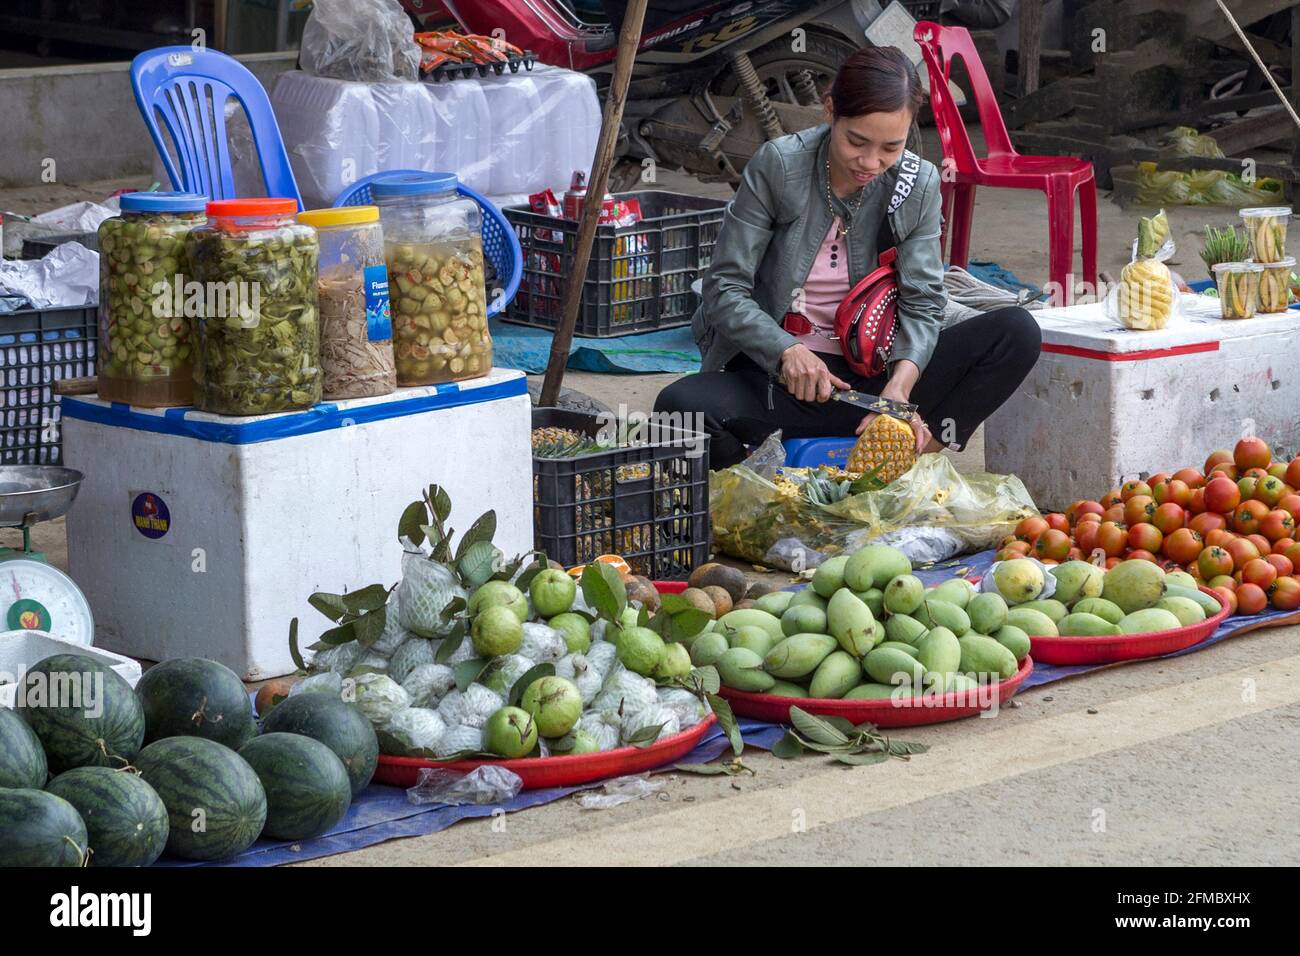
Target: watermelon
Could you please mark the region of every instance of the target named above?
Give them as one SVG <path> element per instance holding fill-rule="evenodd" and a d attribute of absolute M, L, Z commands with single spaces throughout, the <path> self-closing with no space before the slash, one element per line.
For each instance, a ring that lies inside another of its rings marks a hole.
<path fill-rule="evenodd" d="M 192 860 L 216 860 L 236 855 L 249 847 L 258 838 L 266 818 L 266 794 L 255 772 L 242 757 L 225 746 L 201 737 L 180 736 L 163 739 L 147 745 L 136 758 L 136 765 L 143 780 L 155 790 L 168 810 L 169 832 L 166 847 L 168 853 Z"/>
<path fill-rule="evenodd" d="M 257 734 L 256 725 L 247 691 L 238 676 L 230 669 L 215 661 L 198 658 L 180 658 L 162 662 L 149 669 L 137 684 L 136 692 L 144 711 L 146 743 L 177 736 L 194 736 L 213 740 L 236 750 Z"/>
<path fill-rule="evenodd" d="M 169 831 L 167 809 L 155 791 L 133 772 L 102 767 L 81 767 L 64 772 L 50 781 L 46 791 L 67 800 L 78 812 L 85 825 L 92 854 L 90 863 L 97 866 L 146 866 L 152 864 L 164 851 Z"/>
<path fill-rule="evenodd" d="M 78 766 L 122 767 L 129 764 L 142 747 L 145 725 L 140 705 L 130 685 L 119 675 L 97 660 L 83 655 L 61 654 L 47 658 L 32 666 L 22 678 L 16 703 L 18 713 L 36 733 L 45 751 L 50 773 L 55 775 Z"/>
<path fill-rule="evenodd" d="M 40 789 L 44 787 L 48 771 L 45 753 L 35 732 L 12 710 L 6 707 L 0 707 L 0 788 L 19 788 Z"/>
<path fill-rule="evenodd" d="M 82 865 L 87 843 L 87 830 L 76 809 L 65 800 L 53 794 L 33 789 L 2 789 L 0 793 L 0 867 L 77 867 Z"/>
<path fill-rule="evenodd" d="M 377 766 L 379 749 L 376 734 L 371 724 L 355 706 L 329 694 L 305 693 L 288 699 L 276 706 L 263 722 L 263 733 L 294 733 L 309 737 L 323 743 L 337 755 L 347 769 L 353 796 L 369 784 Z"/>
<path fill-rule="evenodd" d="M 350 778 L 340 758 L 326 745 L 303 735 L 287 733 L 268 733 L 251 740 L 239 751 L 258 775 L 267 794 L 267 814 L 264 832 L 266 836 L 286 840 L 308 839 L 327 832 L 341 820 L 350 806 L 352 795 Z"/>

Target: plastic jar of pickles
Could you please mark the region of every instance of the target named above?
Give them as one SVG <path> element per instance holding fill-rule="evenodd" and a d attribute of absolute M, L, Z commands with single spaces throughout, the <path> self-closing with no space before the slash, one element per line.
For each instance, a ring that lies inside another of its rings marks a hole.
<path fill-rule="evenodd" d="M 1289 207 L 1251 207 L 1238 210 L 1248 235 L 1250 257 L 1257 263 L 1269 263 L 1279 261 L 1286 256 L 1287 227 L 1293 210 Z"/>
<path fill-rule="evenodd" d="M 1248 261 L 1218 263 L 1212 266 L 1221 307 L 1221 318 L 1231 320 L 1253 318 L 1258 307 L 1260 279 L 1264 269 L 1256 264 Z"/>
<path fill-rule="evenodd" d="M 207 197 L 200 193 L 128 193 L 120 197 L 120 216 L 105 220 L 98 229 L 100 264 L 98 393 L 102 399 L 146 407 L 190 406 L 193 392 L 191 324 L 183 309 L 187 264 L 184 242 L 192 229 L 204 223 Z"/>
<path fill-rule="evenodd" d="M 214 201 L 207 204 L 207 223 L 191 232 L 186 243 L 195 282 L 195 326 L 194 405 L 201 410 L 235 417 L 309 408 L 321 399 L 320 343 L 317 292 L 319 246 L 315 228 L 296 221 L 297 204 L 294 199 L 269 198 Z"/>
<path fill-rule="evenodd" d="M 378 207 L 370 205 L 312 210 L 298 214 L 298 220 L 317 229 L 320 246 L 318 290 L 320 318 L 321 357 L 323 398 L 330 400 L 390 395 L 396 388 L 387 270 Z"/>
<path fill-rule="evenodd" d="M 480 213 L 477 203 L 459 195 L 455 175 L 443 173 L 396 174 L 371 181 L 371 195 L 380 209 L 388 271 L 398 385 L 422 385 L 473 378 L 487 374 L 492 366 L 492 347 L 487 318 Z"/>
<path fill-rule="evenodd" d="M 1246 260 L 1257 265 L 1262 269 L 1259 279 L 1258 294 L 1258 311 L 1262 313 L 1278 313 L 1285 312 L 1290 304 L 1291 278 L 1297 260 L 1293 257 L 1285 257 L 1274 262 L 1259 262 L 1252 260 Z"/>

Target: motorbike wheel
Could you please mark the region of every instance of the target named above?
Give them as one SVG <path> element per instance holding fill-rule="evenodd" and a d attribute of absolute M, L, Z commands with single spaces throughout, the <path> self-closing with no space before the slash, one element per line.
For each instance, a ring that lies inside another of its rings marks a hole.
<path fill-rule="evenodd" d="M 806 49 L 799 53 L 792 52 L 790 38 L 784 37 L 760 47 L 748 55 L 766 88 L 768 97 L 774 101 L 804 106 L 817 105 L 801 102 L 796 92 L 795 79 L 802 70 L 811 71 L 819 93 L 824 93 L 829 87 L 841 64 L 857 47 L 848 39 L 836 34 L 810 28 L 806 35 Z M 740 95 L 740 84 L 734 73 L 728 68 L 720 73 L 713 83 L 714 92 L 726 96 Z"/>

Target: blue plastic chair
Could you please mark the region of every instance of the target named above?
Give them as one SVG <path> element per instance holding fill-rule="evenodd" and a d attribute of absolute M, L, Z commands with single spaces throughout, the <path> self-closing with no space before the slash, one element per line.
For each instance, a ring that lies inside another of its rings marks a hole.
<path fill-rule="evenodd" d="M 175 190 L 204 193 L 214 199 L 236 198 L 225 124 L 226 99 L 233 97 L 243 106 L 251 129 L 268 196 L 294 199 L 302 210 L 302 201 L 267 93 L 255 76 L 239 62 L 220 52 L 171 45 L 144 52 L 132 61 L 130 76 L 136 101 Z M 158 119 L 158 113 L 177 151 L 181 167 L 178 171 L 169 154 Z"/>
<path fill-rule="evenodd" d="M 503 311 L 517 293 L 523 273 L 523 259 L 521 246 L 514 230 L 499 208 L 474 190 L 462 184 L 458 184 L 458 193 L 478 203 L 482 214 L 482 241 L 485 258 L 493 265 L 503 294 L 493 297 L 487 311 L 489 319 Z M 380 177 L 396 174 L 416 174 L 429 172 L 422 170 L 386 170 L 365 177 L 348 186 L 334 201 L 333 207 L 371 204 L 372 200 L 370 188 L 371 182 Z"/>

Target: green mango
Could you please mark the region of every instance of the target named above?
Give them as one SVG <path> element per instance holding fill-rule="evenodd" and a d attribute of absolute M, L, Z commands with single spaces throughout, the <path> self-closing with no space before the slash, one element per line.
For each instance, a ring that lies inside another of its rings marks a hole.
<path fill-rule="evenodd" d="M 1130 613 L 1120 621 L 1118 626 L 1120 633 L 1132 635 L 1179 629 L 1183 626 L 1178 617 L 1168 610 L 1155 607 L 1141 609 Z"/>
<path fill-rule="evenodd" d="M 864 675 L 858 658 L 843 650 L 836 650 L 827 656 L 814 672 L 809 689 L 811 697 L 822 699 L 838 699 L 859 683 Z"/>
<path fill-rule="evenodd" d="M 1048 617 L 1055 623 L 1059 623 L 1070 611 L 1065 604 L 1055 599 L 1041 599 L 1024 603 L 1017 606 L 1020 608 L 1040 611 Z"/>
<path fill-rule="evenodd" d="M 878 620 L 883 618 L 885 609 L 884 604 L 884 592 L 880 589 L 876 588 L 872 588 L 865 591 L 854 591 L 853 593 L 867 604 L 873 615 Z"/>
<path fill-rule="evenodd" d="M 768 631 L 763 628 L 750 625 L 738 629 L 726 635 L 731 647 L 745 647 L 762 657 L 766 655 L 777 642 Z"/>
<path fill-rule="evenodd" d="M 721 655 L 715 663 L 722 684 L 740 691 L 753 692 L 761 692 L 769 690 L 775 683 L 774 677 L 764 669 L 763 660 L 754 652 L 745 648 L 730 648 Z"/>
<path fill-rule="evenodd" d="M 1087 612 L 1075 611 L 1063 618 L 1058 625 L 1058 631 L 1061 636 L 1111 636 L 1119 633 L 1117 625 L 1113 624 L 1101 617 Z"/>
<path fill-rule="evenodd" d="M 885 620 L 884 625 L 887 640 L 915 645 L 929 630 L 926 626 L 911 616 L 903 615 L 894 615 Z"/>
<path fill-rule="evenodd" d="M 967 694 L 977 692 L 979 687 L 978 682 L 966 674 L 958 672 L 946 674 L 944 679 L 943 690 L 945 694 L 953 692 Z"/>
<path fill-rule="evenodd" d="M 1189 598 L 1177 596 L 1166 596 L 1156 603 L 1156 608 L 1166 610 L 1174 614 L 1184 627 L 1199 623 L 1205 620 L 1205 612 L 1197 602 Z"/>
<path fill-rule="evenodd" d="M 1112 602 L 1103 598 L 1086 598 L 1076 603 L 1073 608 L 1073 613 L 1084 613 L 1094 615 L 1103 619 L 1112 624 L 1118 624 L 1124 615 L 1122 609 Z"/>
<path fill-rule="evenodd" d="M 827 612 L 811 605 L 801 605 L 794 607 L 790 607 L 781 617 L 781 629 L 784 636 L 790 636 L 797 633 L 827 633 Z"/>
<path fill-rule="evenodd" d="M 845 555 L 840 555 L 828 559 L 822 562 L 815 571 L 811 583 L 812 589 L 820 596 L 829 600 L 837 590 L 845 585 L 845 568 L 851 557 Z"/>
<path fill-rule="evenodd" d="M 1043 612 L 1033 609 L 1016 606 L 1010 609 L 1007 616 L 1007 624 L 1020 628 L 1029 636 L 1057 636 L 1059 632 L 1054 621 Z"/>
<path fill-rule="evenodd" d="M 1078 600 L 1099 597 L 1102 590 L 1105 574 L 1104 569 L 1082 560 L 1070 560 L 1049 569 L 1056 580 L 1056 589 L 1052 597 L 1066 606 L 1071 606 Z"/>
<path fill-rule="evenodd" d="M 1190 599 L 1199 605 L 1207 617 L 1211 617 L 1221 612 L 1222 606 L 1216 597 L 1205 593 L 1194 587 L 1184 587 L 1180 585 L 1169 585 L 1166 589 L 1166 597 L 1178 597 Z"/>
<path fill-rule="evenodd" d="M 787 608 L 801 606 L 815 606 L 824 612 L 828 605 L 828 600 L 822 597 L 809 586 L 795 592 Z"/>
<path fill-rule="evenodd" d="M 1172 586 L 1187 588 L 1194 590 L 1198 588 L 1196 581 L 1190 574 L 1184 571 L 1171 571 L 1166 573 L 1166 583 L 1167 587 Z"/>
<path fill-rule="evenodd" d="M 777 643 L 764 659 L 764 664 L 769 674 L 776 678 L 788 679 L 803 677 L 812 673 L 838 645 L 835 639 L 829 635 L 808 633 L 792 635 Z"/>
<path fill-rule="evenodd" d="M 870 682 L 857 685 L 845 694 L 843 699 L 850 700 L 886 700 L 900 698 L 911 698 L 917 691 L 906 685 L 900 687 L 882 683 Z"/>
<path fill-rule="evenodd" d="M 722 633 L 748 626 L 756 626 L 765 629 L 775 640 L 779 641 L 785 636 L 782 630 L 780 619 L 766 612 L 753 608 L 747 608 L 732 611 L 718 619 L 714 630 Z"/>
<path fill-rule="evenodd" d="M 991 635 L 1005 624 L 1009 608 L 1004 598 L 993 592 L 984 592 L 973 597 L 966 609 L 970 622 L 971 630 L 980 634 Z"/>
<path fill-rule="evenodd" d="M 965 610 L 976 593 L 975 586 L 961 577 L 943 582 L 930 590 L 926 595 L 927 599 L 944 601 Z"/>
<path fill-rule="evenodd" d="M 777 680 L 773 684 L 765 693 L 774 696 L 807 699 L 810 695 L 808 688 L 786 681 Z"/>
<path fill-rule="evenodd" d="M 697 668 L 715 664 L 717 659 L 730 647 L 728 639 L 724 634 L 709 632 L 698 636 L 691 646 L 690 652 L 692 662 Z"/>
<path fill-rule="evenodd" d="M 827 616 L 829 630 L 845 651 L 860 659 L 875 646 L 875 621 L 867 605 L 847 589 L 841 589 L 834 594 L 829 602 Z"/>
<path fill-rule="evenodd" d="M 935 627 L 918 642 L 918 659 L 928 673 L 944 675 L 957 671 L 962 661 L 962 648 L 957 637 L 950 629 L 943 627 Z"/>
<path fill-rule="evenodd" d="M 958 669 L 963 673 L 996 675 L 1004 680 L 1017 673 L 1018 665 L 1012 651 L 996 640 L 986 636 L 970 634 L 960 638 L 961 656 Z"/>
<path fill-rule="evenodd" d="M 782 616 L 789 607 L 796 593 L 789 591 L 774 591 L 757 599 L 754 604 L 754 608 L 778 617 Z"/>
<path fill-rule="evenodd" d="M 919 646 L 898 642 L 890 641 L 886 641 L 877 646 L 880 648 L 892 648 L 903 652 L 915 658 L 919 658 Z"/>
<path fill-rule="evenodd" d="M 910 614 L 919 608 L 926 595 L 924 584 L 920 579 L 910 574 L 898 576 L 889 581 L 883 592 L 883 602 L 885 610 L 892 614 Z"/>
<path fill-rule="evenodd" d="M 878 648 L 871 651 L 864 660 L 863 666 L 867 673 L 874 681 L 884 684 L 892 684 L 900 680 L 917 687 L 923 684 L 925 669 L 919 660 L 901 651 L 889 648 Z"/>
<path fill-rule="evenodd" d="M 971 630 L 970 618 L 964 609 L 950 603 L 928 598 L 913 616 L 928 628 L 941 627 L 949 629 L 959 638 Z"/>
<path fill-rule="evenodd" d="M 1111 601 L 1121 608 L 1127 615 L 1139 610 L 1153 607 L 1164 594 L 1165 575 L 1162 569 L 1153 563 L 1142 560 L 1125 560 L 1106 572 L 1101 597 Z"/>
<path fill-rule="evenodd" d="M 1031 642 L 1029 636 L 1020 628 L 1010 625 L 1004 625 L 991 635 L 996 640 L 1011 651 L 1018 662 L 1030 654 Z"/>
<path fill-rule="evenodd" d="M 873 587 L 884 589 L 893 578 L 902 575 L 910 574 L 912 570 L 911 562 L 904 553 L 895 548 L 884 545 L 867 545 L 854 554 L 843 569 L 844 583 L 855 591 L 865 590 Z"/>

